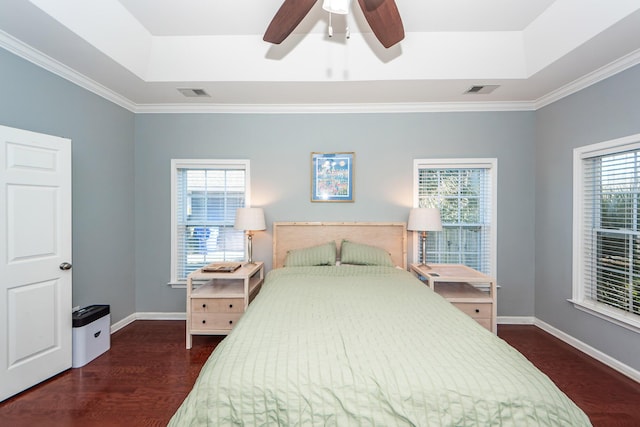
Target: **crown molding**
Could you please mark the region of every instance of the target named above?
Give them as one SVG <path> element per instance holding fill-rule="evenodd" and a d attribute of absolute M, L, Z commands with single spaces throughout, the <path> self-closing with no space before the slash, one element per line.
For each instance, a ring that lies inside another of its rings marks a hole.
<path fill-rule="evenodd" d="M 133 112 L 135 111 L 136 105 L 126 98 L 81 74 L 69 67 L 35 49 L 1 30 L 0 31 L 0 47 L 27 61 L 87 90 L 113 103 Z"/>
<path fill-rule="evenodd" d="M 155 113 L 210 113 L 259 114 L 364 113 L 413 113 L 436 112 L 475 112 L 508 111 L 534 111 L 557 101 L 640 63 L 640 49 L 635 51 L 544 96 L 532 101 L 494 102 L 444 102 L 422 103 L 316 104 L 142 104 L 137 104 L 15 38 L 0 29 L 0 47 L 44 69 L 134 113 L 146 114 Z"/>
<path fill-rule="evenodd" d="M 536 110 L 551 104 L 559 100 L 597 83 L 634 66 L 640 64 L 640 49 L 638 49 L 576 80 L 536 100 L 533 104 Z"/>
<path fill-rule="evenodd" d="M 449 102 L 440 102 L 438 103 L 378 103 L 332 104 L 258 104 L 254 105 L 246 104 L 241 105 L 207 104 L 192 105 L 182 104 L 150 104 L 138 105 L 135 112 L 143 114 L 148 113 L 232 113 L 245 114 L 249 113 L 258 114 L 301 114 L 322 113 L 326 114 L 349 113 L 411 113 L 434 112 L 476 112 L 499 111 L 519 111 L 534 110 L 533 102 L 479 102 L 475 103 Z"/>

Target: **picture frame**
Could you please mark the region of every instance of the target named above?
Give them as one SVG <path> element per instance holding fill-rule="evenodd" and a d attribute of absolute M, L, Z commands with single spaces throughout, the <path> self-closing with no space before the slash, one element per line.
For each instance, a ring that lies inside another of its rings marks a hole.
<path fill-rule="evenodd" d="M 355 152 L 332 152 L 328 153 L 320 152 L 311 152 L 311 202 L 354 202 L 354 172 Z"/>

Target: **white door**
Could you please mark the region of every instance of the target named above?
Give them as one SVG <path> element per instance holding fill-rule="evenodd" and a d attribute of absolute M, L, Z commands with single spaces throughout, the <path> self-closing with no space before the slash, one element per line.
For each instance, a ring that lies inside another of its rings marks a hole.
<path fill-rule="evenodd" d="M 72 363 L 72 295 L 71 254 L 71 140 L 0 126 L 0 379 L 0 402 L 70 367 Z"/>

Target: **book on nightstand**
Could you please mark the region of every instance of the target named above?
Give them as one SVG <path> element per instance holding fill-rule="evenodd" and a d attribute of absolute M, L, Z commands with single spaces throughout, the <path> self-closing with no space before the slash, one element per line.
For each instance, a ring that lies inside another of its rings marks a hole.
<path fill-rule="evenodd" d="M 202 272 L 209 273 L 213 272 L 224 273 L 230 273 L 235 271 L 241 267 L 241 263 L 235 262 L 214 262 L 202 268 Z"/>

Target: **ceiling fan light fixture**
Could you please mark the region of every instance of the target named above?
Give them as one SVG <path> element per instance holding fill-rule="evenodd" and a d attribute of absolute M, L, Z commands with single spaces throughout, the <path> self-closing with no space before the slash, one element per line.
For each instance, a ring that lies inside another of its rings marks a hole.
<path fill-rule="evenodd" d="M 358 4 L 371 30 L 383 47 L 388 48 L 395 45 L 405 38 L 404 27 L 395 0 L 358 0 Z M 263 36 L 263 40 L 270 43 L 279 44 L 289 36 L 316 4 L 318 0 L 283 0 L 282 4 L 274 16 Z M 331 15 L 335 13 L 347 16 L 351 2 L 350 0 L 323 0 L 323 9 L 329 12 L 329 38 L 333 33 Z M 350 37 L 350 30 L 345 28 L 346 39 Z"/>
<path fill-rule="evenodd" d="M 330 13 L 344 15 L 348 14 L 350 4 L 351 0 L 324 0 L 322 8 Z"/>

